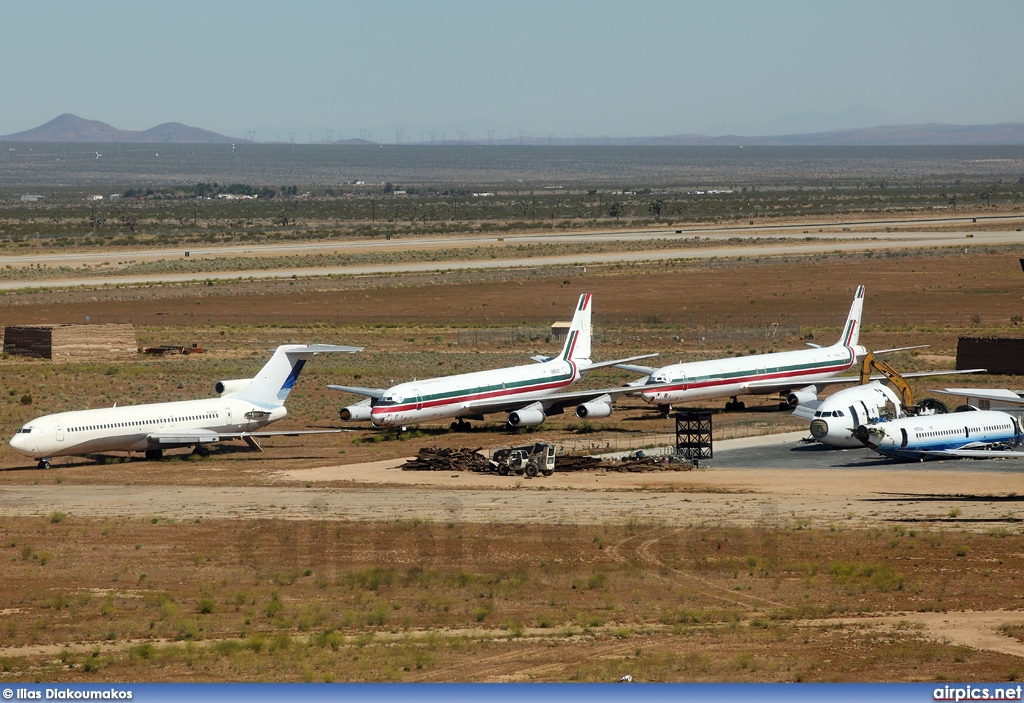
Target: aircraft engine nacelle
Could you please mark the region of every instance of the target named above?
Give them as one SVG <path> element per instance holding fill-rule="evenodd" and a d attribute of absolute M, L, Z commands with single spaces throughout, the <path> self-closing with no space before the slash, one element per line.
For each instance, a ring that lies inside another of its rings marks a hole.
<path fill-rule="evenodd" d="M 237 379 L 218 381 L 215 385 L 215 392 L 220 396 L 229 395 L 240 391 L 247 387 L 253 380 L 251 377 L 247 379 Z"/>
<path fill-rule="evenodd" d="M 508 424 L 514 427 L 525 426 L 538 425 L 542 423 L 546 420 L 546 415 L 542 409 L 527 408 L 509 413 L 508 420 Z"/>
<path fill-rule="evenodd" d="M 342 408 L 339 412 L 340 419 L 347 422 L 352 421 L 371 421 L 371 408 L 369 404 L 357 404 Z"/>
<path fill-rule="evenodd" d="M 816 392 L 810 389 L 802 389 L 789 393 L 786 398 L 786 401 L 789 406 L 794 407 L 815 401 L 818 399 Z"/>
<path fill-rule="evenodd" d="M 606 395 L 579 405 L 576 409 L 576 415 L 580 418 L 602 418 L 610 416 L 613 410 L 610 397 Z"/>

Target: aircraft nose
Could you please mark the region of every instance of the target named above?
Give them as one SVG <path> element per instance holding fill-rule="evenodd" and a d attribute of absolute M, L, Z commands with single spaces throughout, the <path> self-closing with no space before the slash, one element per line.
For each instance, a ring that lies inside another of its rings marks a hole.
<path fill-rule="evenodd" d="M 829 427 L 827 422 L 819 417 L 810 422 L 810 430 L 812 437 L 818 440 L 825 438 L 829 432 Z"/>
<path fill-rule="evenodd" d="M 31 435 L 24 433 L 19 433 L 14 435 L 9 442 L 9 446 L 16 451 L 24 455 L 31 455 L 33 449 L 29 445 L 29 439 Z"/>

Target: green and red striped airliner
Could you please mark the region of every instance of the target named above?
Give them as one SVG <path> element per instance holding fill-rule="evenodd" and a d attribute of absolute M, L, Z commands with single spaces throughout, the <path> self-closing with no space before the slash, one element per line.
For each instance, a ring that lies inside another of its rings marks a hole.
<path fill-rule="evenodd" d="M 647 374 L 647 384 L 659 386 L 640 393 L 646 402 L 660 406 L 669 406 L 677 403 L 718 398 L 734 398 L 726 405 L 727 410 L 744 408 L 736 398 L 740 395 L 764 395 L 778 393 L 786 395 L 788 403 L 794 406 L 805 400 L 805 394 L 816 393 L 820 385 L 827 385 L 827 380 L 851 368 L 866 351 L 858 342 L 864 298 L 864 286 L 858 286 L 841 336 L 836 343 L 831 346 L 792 351 L 669 365 L 660 368 L 623 364 L 618 367 Z"/>

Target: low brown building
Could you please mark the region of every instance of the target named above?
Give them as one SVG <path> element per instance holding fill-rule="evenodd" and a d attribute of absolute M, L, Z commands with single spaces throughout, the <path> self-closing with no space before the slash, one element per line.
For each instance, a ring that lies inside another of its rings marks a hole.
<path fill-rule="evenodd" d="M 97 324 L 93 325 L 57 324 L 53 325 L 17 325 L 4 327 L 3 351 L 7 354 L 50 359 L 57 361 L 81 361 L 131 358 L 138 354 L 138 346 L 133 324 Z"/>
<path fill-rule="evenodd" d="M 974 337 L 960 337 L 958 343 L 956 369 L 985 368 L 989 374 L 1024 374 L 1024 338 Z"/>

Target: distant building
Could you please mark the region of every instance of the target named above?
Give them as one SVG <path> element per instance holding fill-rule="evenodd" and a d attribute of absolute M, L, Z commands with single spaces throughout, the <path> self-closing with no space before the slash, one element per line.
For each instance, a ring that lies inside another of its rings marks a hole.
<path fill-rule="evenodd" d="M 122 198 L 121 194 L 114 193 L 116 194 L 110 194 L 108 199 L 112 201 L 119 200 Z"/>
<path fill-rule="evenodd" d="M 38 325 L 17 325 L 4 327 L 3 350 L 5 354 L 51 359 L 55 361 L 100 361 L 133 358 L 137 355 L 137 342 L 133 324 L 104 324 L 88 325 L 66 324 Z"/>
<path fill-rule="evenodd" d="M 101 201 L 105 198 L 104 197 L 103 195 L 96 194 L 88 196 L 88 200 L 93 201 Z"/>
<path fill-rule="evenodd" d="M 38 202 L 46 198 L 42 195 L 35 195 L 27 194 L 20 197 L 21 202 Z"/>
<path fill-rule="evenodd" d="M 571 325 L 571 321 L 559 321 L 551 324 L 551 336 L 553 341 L 564 341 L 566 338 Z"/>

